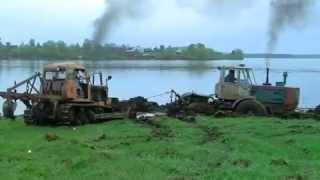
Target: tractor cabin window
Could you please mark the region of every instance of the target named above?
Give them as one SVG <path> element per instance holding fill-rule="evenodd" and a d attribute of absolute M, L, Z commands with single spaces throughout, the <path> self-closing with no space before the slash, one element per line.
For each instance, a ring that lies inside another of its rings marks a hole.
<path fill-rule="evenodd" d="M 54 71 L 56 72 L 52 71 L 48 71 L 50 72 L 46 72 L 45 75 L 45 79 L 48 80 L 62 80 L 66 79 L 66 72 L 64 71 Z"/>
<path fill-rule="evenodd" d="M 240 73 L 239 76 L 239 81 L 240 85 L 244 85 L 247 86 L 252 84 L 252 82 L 250 76 L 250 75 L 247 70 L 243 69 L 245 70 L 240 70 L 239 73 Z"/>

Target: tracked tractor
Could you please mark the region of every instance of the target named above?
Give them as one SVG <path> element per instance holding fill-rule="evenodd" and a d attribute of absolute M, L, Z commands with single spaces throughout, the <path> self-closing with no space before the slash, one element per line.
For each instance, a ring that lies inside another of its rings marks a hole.
<path fill-rule="evenodd" d="M 60 64 L 50 64 L 45 66 L 42 73 L 37 73 L 33 76 L 19 83 L 15 83 L 14 87 L 8 88 L 6 92 L 0 92 L 0 96 L 6 99 L 6 100 L 3 106 L 3 114 L 8 117 L 12 118 L 13 117 L 17 99 L 21 101 L 25 104 L 26 108 L 24 115 L 25 122 L 28 124 L 67 124 L 78 125 L 88 123 L 93 123 L 106 120 L 123 118 L 124 114 L 117 111 L 115 107 L 118 101 L 116 98 L 110 98 L 108 94 L 108 82 L 112 77 L 108 76 L 105 80 L 102 73 L 94 73 L 90 74 L 82 65 L 76 64 L 58 63 Z M 19 94 L 18 90 L 23 86 L 27 87 L 25 91 Z"/>

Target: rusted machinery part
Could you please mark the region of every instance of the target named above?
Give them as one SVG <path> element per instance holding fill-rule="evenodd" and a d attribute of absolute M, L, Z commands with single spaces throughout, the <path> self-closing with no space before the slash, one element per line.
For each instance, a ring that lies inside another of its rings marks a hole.
<path fill-rule="evenodd" d="M 252 99 L 248 99 L 248 100 L 243 101 L 238 104 L 235 109 L 235 112 L 239 114 L 246 115 L 264 116 L 268 115 L 267 111 L 263 104 L 257 101 Z"/>
<path fill-rule="evenodd" d="M 34 124 L 32 116 L 32 109 L 27 109 L 24 111 L 24 115 L 23 116 L 25 124 L 30 125 Z"/>
<path fill-rule="evenodd" d="M 65 121 L 69 121 L 71 125 L 81 125 L 93 123 L 97 123 L 102 120 L 94 113 L 94 108 L 90 109 L 92 108 L 78 107 L 72 107 L 70 111 L 72 111 L 72 117 L 68 118 L 70 119 Z M 102 115 L 102 113 L 99 114 Z"/>
<path fill-rule="evenodd" d="M 107 108 L 97 107 L 71 107 L 71 117 L 70 117 L 64 121 L 71 123 L 69 124 L 74 125 L 82 125 L 92 123 L 97 123 L 106 121 L 111 120 L 121 119 L 125 118 L 125 117 L 124 113 L 119 113 L 111 112 L 112 110 Z"/>
<path fill-rule="evenodd" d="M 49 123 L 49 115 L 52 114 L 53 105 L 51 103 L 47 102 L 40 102 L 35 104 L 34 104 L 30 110 L 26 110 L 24 116 L 26 117 L 25 122 L 27 124 L 44 125 Z"/>
<path fill-rule="evenodd" d="M 43 125 L 69 124 L 75 126 L 106 121 L 116 119 L 120 119 L 124 118 L 124 115 L 120 113 L 112 113 L 112 109 L 106 107 L 90 106 L 90 104 L 72 104 L 66 103 L 68 104 L 62 104 L 57 107 L 56 112 L 53 112 L 54 108 L 52 103 L 48 102 L 41 102 L 33 105 L 32 109 L 26 110 L 24 116 L 26 124 Z"/>
<path fill-rule="evenodd" d="M 7 99 L 3 104 L 3 116 L 6 118 L 15 118 L 14 113 L 16 109 L 17 104 L 13 100 Z"/>

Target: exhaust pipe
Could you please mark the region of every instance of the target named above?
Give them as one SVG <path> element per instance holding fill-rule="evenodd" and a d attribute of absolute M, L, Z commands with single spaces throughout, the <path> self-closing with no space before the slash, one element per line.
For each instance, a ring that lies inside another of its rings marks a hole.
<path fill-rule="evenodd" d="M 288 72 L 284 72 L 283 75 L 283 82 L 284 86 L 287 84 Z"/>
<path fill-rule="evenodd" d="M 266 82 L 262 85 L 270 86 L 271 85 L 269 81 L 269 77 L 270 71 L 269 67 L 267 67 L 266 72 Z"/>

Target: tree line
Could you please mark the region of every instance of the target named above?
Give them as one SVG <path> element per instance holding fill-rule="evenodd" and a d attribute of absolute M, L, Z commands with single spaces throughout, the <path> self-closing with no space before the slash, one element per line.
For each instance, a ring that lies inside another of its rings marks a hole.
<path fill-rule="evenodd" d="M 150 48 L 133 47 L 125 45 L 108 44 L 100 45 L 86 38 L 82 43 L 68 44 L 63 41 L 49 41 L 42 43 L 35 41 L 37 40 L 32 39 L 27 43 L 22 43 L 19 45 L 14 45 L 9 42 L 2 42 L 0 38 L 0 59 L 17 59 L 40 60 L 73 60 L 77 59 L 96 60 L 141 59 L 159 59 L 168 60 L 172 59 L 201 60 L 235 59 L 243 59 L 244 57 L 242 50 L 236 49 L 229 53 L 224 53 L 213 50 L 215 49 L 208 48 L 203 44 L 199 43 L 190 45 L 185 47 L 175 47 L 162 45 L 158 47 Z"/>

